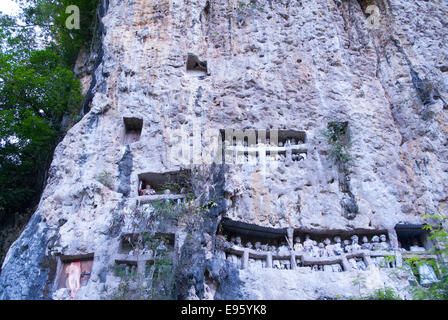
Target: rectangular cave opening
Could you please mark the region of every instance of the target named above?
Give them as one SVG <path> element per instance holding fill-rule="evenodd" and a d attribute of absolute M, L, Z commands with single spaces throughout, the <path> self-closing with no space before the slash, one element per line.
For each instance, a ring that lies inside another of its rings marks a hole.
<path fill-rule="evenodd" d="M 344 145 L 348 145 L 350 138 L 350 134 L 349 129 L 348 122 L 333 121 L 329 121 L 327 127 L 327 131 L 326 135 L 328 139 L 331 143 L 338 143 Z"/>
<path fill-rule="evenodd" d="M 123 142 L 125 145 L 133 143 L 139 141 L 140 139 L 141 134 L 143 126 L 143 119 L 139 118 L 131 117 L 124 117 L 123 119 L 125 130 Z"/>
<path fill-rule="evenodd" d="M 368 266 L 372 264 L 382 268 L 395 268 L 398 262 L 388 260 L 390 256 L 394 256 L 394 249 L 390 242 L 392 235 L 386 229 L 320 230 L 313 230 L 301 228 L 277 228 L 264 227 L 224 218 L 219 227 L 217 236 L 222 242 L 220 246 L 224 252 L 226 259 L 241 269 L 249 268 L 268 268 L 289 270 L 304 268 L 314 271 L 339 272 L 355 270 L 366 270 Z"/>
<path fill-rule="evenodd" d="M 195 72 L 203 75 L 208 73 L 207 62 L 208 61 L 201 61 L 196 54 L 189 53 L 187 57 L 186 66 L 187 71 L 190 72 Z"/>
<path fill-rule="evenodd" d="M 191 188 L 191 170 L 181 170 L 179 171 L 170 172 L 164 173 L 143 173 L 138 175 L 139 182 L 138 189 L 138 193 L 140 196 L 151 195 L 184 195 L 190 192 Z"/>
<path fill-rule="evenodd" d="M 258 249 L 267 251 L 272 246 L 278 247 L 282 245 L 287 245 L 287 233 L 286 229 L 278 229 L 266 227 L 235 221 L 228 219 L 223 219 L 220 226 L 218 235 L 224 236 L 227 240 L 240 246 Z"/>
<path fill-rule="evenodd" d="M 422 224 L 396 224 L 395 229 L 397 235 L 398 243 L 399 247 L 407 251 L 427 251 L 433 247 L 433 242 L 429 239 L 429 235 L 428 231 L 423 229 L 424 225 Z"/>
<path fill-rule="evenodd" d="M 86 286 L 90 278 L 93 266 L 94 258 L 94 254 L 93 253 L 89 254 L 77 255 L 72 255 L 60 256 L 59 259 L 57 275 L 56 280 L 56 289 L 64 288 L 68 288 L 72 290 L 77 290 L 76 286 Z"/>
<path fill-rule="evenodd" d="M 266 156 L 266 161 L 289 161 L 298 162 L 307 158 L 306 137 L 305 131 L 289 130 L 265 130 L 247 129 L 243 130 L 237 129 L 220 129 L 220 138 L 222 149 L 222 155 L 223 161 L 236 161 L 239 163 L 251 161 L 253 163 L 258 163 L 261 157 Z"/>
<path fill-rule="evenodd" d="M 246 147 L 253 147 L 260 144 L 277 147 L 283 147 L 288 145 L 293 146 L 307 143 L 306 142 L 306 131 L 291 130 L 253 129 L 220 129 L 220 138 L 224 145 L 229 146 L 236 146 L 238 145 Z"/>
<path fill-rule="evenodd" d="M 137 276 L 138 272 L 138 265 L 137 261 L 117 260 L 115 262 L 114 271 L 114 275 L 123 279 L 130 278 L 134 278 Z"/>
<path fill-rule="evenodd" d="M 278 130 L 278 143 L 277 145 L 281 147 L 281 146 L 292 145 L 290 146 L 298 145 L 306 143 L 306 135 L 305 131 L 287 130 Z"/>

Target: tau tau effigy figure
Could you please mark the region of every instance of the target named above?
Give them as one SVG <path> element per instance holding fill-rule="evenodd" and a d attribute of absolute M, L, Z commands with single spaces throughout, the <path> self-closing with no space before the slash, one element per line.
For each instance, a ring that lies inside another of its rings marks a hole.
<path fill-rule="evenodd" d="M 81 271 L 81 263 L 82 262 L 78 261 L 76 262 L 72 262 L 66 270 L 66 273 L 68 273 L 66 284 L 70 291 L 70 299 L 74 301 L 76 294 L 80 287 Z"/>
<path fill-rule="evenodd" d="M 381 246 L 379 242 L 379 238 L 376 234 L 375 236 L 373 236 L 371 240 L 372 242 L 372 250 L 381 250 Z"/>
<path fill-rule="evenodd" d="M 357 235 L 353 235 L 351 238 L 352 242 L 350 247 L 350 251 L 353 252 L 359 251 L 361 248 L 361 247 L 358 242 L 358 237 Z"/>
<path fill-rule="evenodd" d="M 387 250 L 387 251 L 391 250 L 391 246 L 390 245 L 387 241 L 386 235 L 382 234 L 384 235 L 380 235 L 380 239 L 381 241 L 380 246 L 381 250 Z"/>
<path fill-rule="evenodd" d="M 289 255 L 290 253 L 289 247 L 287 246 L 285 242 L 281 242 L 281 243 L 278 250 L 278 254 L 281 255 Z"/>
<path fill-rule="evenodd" d="M 158 246 L 157 245 L 156 252 L 159 254 L 164 254 L 162 253 L 168 250 L 168 249 L 166 245 L 165 246 L 165 241 L 161 241 Z"/>
<path fill-rule="evenodd" d="M 344 250 L 345 252 L 349 252 L 350 248 L 350 240 L 344 240 Z"/>
<path fill-rule="evenodd" d="M 235 245 L 239 247 L 242 247 L 242 242 L 241 237 L 237 236 L 235 239 Z"/>
<path fill-rule="evenodd" d="M 318 244 L 318 257 L 327 257 L 328 255 L 327 251 L 325 247 L 324 242 L 323 244 L 322 242 Z"/>
<path fill-rule="evenodd" d="M 342 241 L 341 238 L 339 236 L 335 236 L 334 238 L 335 244 L 333 246 L 333 252 L 337 255 L 342 255 L 344 251 L 341 242 Z"/>
<path fill-rule="evenodd" d="M 363 242 L 361 246 L 361 249 L 366 250 L 370 250 L 372 249 L 372 245 L 369 242 L 367 236 L 363 236 L 362 241 Z"/>
<path fill-rule="evenodd" d="M 312 254 L 313 257 L 319 257 L 319 248 L 317 244 L 317 241 L 313 241 Z"/>
<path fill-rule="evenodd" d="M 255 242 L 255 243 L 254 247 L 256 251 L 261 251 L 261 242 L 257 242 L 259 241 Z"/>
<path fill-rule="evenodd" d="M 334 245 L 331 244 L 331 240 L 328 238 L 327 237 L 324 241 L 326 252 L 327 250 L 327 256 L 330 257 L 334 256 L 335 254 L 334 249 Z"/>
<path fill-rule="evenodd" d="M 253 246 L 251 242 L 247 242 L 246 244 L 246 248 L 251 249 L 253 248 Z"/>
<path fill-rule="evenodd" d="M 306 238 L 303 244 L 304 249 L 307 253 L 311 253 L 313 249 L 314 245 L 313 244 L 313 240 L 311 240 L 309 235 L 306 235 Z"/>
<path fill-rule="evenodd" d="M 302 244 L 301 245 L 301 241 L 300 237 L 296 237 L 295 240 L 294 247 L 294 251 L 300 252 L 304 251 L 304 248 Z"/>
<path fill-rule="evenodd" d="M 271 246 L 270 247 L 270 251 L 272 254 L 273 255 L 277 255 L 277 248 L 273 245 Z"/>

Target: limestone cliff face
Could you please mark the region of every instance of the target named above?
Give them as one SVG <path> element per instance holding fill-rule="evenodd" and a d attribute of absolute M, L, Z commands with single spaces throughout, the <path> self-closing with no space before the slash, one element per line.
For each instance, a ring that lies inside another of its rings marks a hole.
<path fill-rule="evenodd" d="M 176 156 L 180 144 L 179 131 L 194 134 L 226 129 L 291 130 L 305 133 L 306 160 L 281 162 L 269 171 L 253 165 L 211 165 L 196 182 L 195 194 L 215 199 L 217 204 L 195 228 L 184 225 L 165 226 L 175 237 L 175 250 L 178 268 L 176 298 L 195 298 L 222 298 L 309 299 L 357 295 L 356 272 L 328 273 L 303 273 L 292 270 L 263 270 L 257 273 L 237 269 L 222 258 L 215 247 L 219 221 L 223 218 L 269 228 L 289 228 L 322 232 L 341 232 L 355 230 L 393 230 L 397 223 L 421 224 L 423 214 L 436 213 L 448 215 L 448 155 L 447 150 L 448 78 L 448 3 L 443 1 L 353 0 L 272 1 L 200 0 L 133 0 L 127 1 L 103 0 L 98 50 L 85 55 L 80 67 L 88 96 L 83 119 L 72 128 L 56 149 L 47 184 L 38 208 L 27 228 L 10 249 L 0 275 L 0 298 L 8 299 L 68 298 L 68 294 L 54 285 L 58 256 L 75 257 L 94 253 L 93 266 L 88 284 L 78 291 L 76 299 L 109 298 L 109 289 L 118 286 L 113 270 L 122 234 L 135 231 L 122 213 L 137 210 L 140 174 L 173 172 L 191 167 Z M 329 145 L 322 132 L 330 121 L 346 122 L 349 128 L 351 161 L 342 170 L 329 156 Z M 406 286 L 403 278 L 393 279 L 379 269 L 366 270 L 368 291 L 388 285 L 398 288 Z M 143 120 L 140 141 L 128 144 L 123 143 L 125 128 L 123 118 L 137 118 Z M 369 27 L 365 10 L 370 5 L 377 5 L 380 20 L 374 28 Z M 189 53 L 206 63 L 206 70 L 186 71 Z M 197 146 L 205 150 L 211 143 L 203 138 Z M 352 216 L 346 216 L 349 206 L 357 208 Z M 83 65 L 93 66 L 90 75 Z"/>

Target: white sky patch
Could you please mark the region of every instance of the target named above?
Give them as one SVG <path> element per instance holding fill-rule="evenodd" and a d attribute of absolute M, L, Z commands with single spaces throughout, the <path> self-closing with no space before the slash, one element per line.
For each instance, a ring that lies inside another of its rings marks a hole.
<path fill-rule="evenodd" d="M 12 15 L 16 15 L 20 12 L 20 8 L 18 4 L 12 0 L 0 0 L 0 10 L 3 14 Z"/>

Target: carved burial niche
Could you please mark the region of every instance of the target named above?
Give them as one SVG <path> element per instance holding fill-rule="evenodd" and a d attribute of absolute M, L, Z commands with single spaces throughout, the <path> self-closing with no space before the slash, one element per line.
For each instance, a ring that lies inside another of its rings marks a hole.
<path fill-rule="evenodd" d="M 140 139 L 141 134 L 143 125 L 143 120 L 139 118 L 129 117 L 125 117 L 123 118 L 125 130 L 123 141 L 125 145 L 133 143 L 139 141 Z"/>
<path fill-rule="evenodd" d="M 275 147 L 283 147 L 288 144 L 292 146 L 299 145 L 306 143 L 306 131 L 288 130 L 269 130 L 247 129 L 243 130 L 231 129 L 221 129 L 220 132 L 222 142 L 229 146 L 241 145 L 246 147 L 250 146 L 254 146 L 258 144 L 263 144 Z"/>
<path fill-rule="evenodd" d="M 138 189 L 139 195 L 154 195 L 159 194 L 183 195 L 189 192 L 191 188 L 191 170 L 181 170 L 177 171 L 162 173 L 143 173 L 138 175 L 139 181 Z"/>
<path fill-rule="evenodd" d="M 266 156 L 266 161 L 298 161 L 306 159 L 307 155 L 306 140 L 306 134 L 304 131 L 292 130 L 263 130 L 247 129 L 243 130 L 225 129 L 220 129 L 220 138 L 222 149 L 222 155 L 223 161 L 229 161 L 235 158 L 242 159 L 255 159 Z"/>
<path fill-rule="evenodd" d="M 163 233 L 157 232 L 153 235 L 148 232 L 144 232 L 140 233 L 122 234 L 121 239 L 119 253 L 115 257 L 115 268 L 114 272 L 116 276 L 130 278 L 134 278 L 137 274 L 144 275 L 148 275 L 148 272 L 154 263 L 154 259 L 162 253 L 167 254 L 167 258 L 173 258 L 174 249 L 175 235 L 171 233 Z"/>
<path fill-rule="evenodd" d="M 207 66 L 207 62 L 206 61 L 202 61 L 195 55 L 191 53 L 189 53 L 187 57 L 186 68 L 188 72 L 196 73 L 200 75 L 206 75 L 208 72 Z"/>
<path fill-rule="evenodd" d="M 415 246 L 422 247 L 428 250 L 434 246 L 433 242 L 428 239 L 429 235 L 428 231 L 423 229 L 424 225 L 422 224 L 396 224 L 395 229 L 400 247 L 410 252 L 410 246 Z"/>
<path fill-rule="evenodd" d="M 228 219 L 223 219 L 221 226 L 222 234 L 227 236 L 229 240 L 230 239 L 236 237 L 240 237 L 242 241 L 242 246 L 246 246 L 249 241 L 254 246 L 256 242 L 260 242 L 263 246 L 263 244 L 274 246 L 278 246 L 287 242 L 287 229 L 277 229 L 268 227 L 264 227 L 256 225 L 232 220 Z"/>
<path fill-rule="evenodd" d="M 62 288 L 66 288 L 70 289 L 72 300 L 81 286 L 86 286 L 90 278 L 92 270 L 94 258 L 94 254 L 92 252 L 91 254 L 79 255 L 64 256 L 60 256 L 58 260 L 57 275 L 55 281 L 55 288 L 58 289 Z"/>
<path fill-rule="evenodd" d="M 304 131 L 286 130 L 278 130 L 278 145 L 281 146 L 290 143 L 292 146 L 306 143 L 306 134 Z"/>
<path fill-rule="evenodd" d="M 168 250 L 174 250 L 174 246 L 175 236 L 173 233 L 166 233 L 156 232 L 153 236 L 148 232 L 144 232 L 140 233 L 135 233 L 123 234 L 121 237 L 119 253 L 128 254 L 137 250 L 141 251 L 145 249 L 145 248 L 150 250 L 153 245 L 154 240 L 158 242 L 162 241 Z"/>
<path fill-rule="evenodd" d="M 243 269 L 248 268 L 266 268 L 291 269 L 291 256 L 288 249 L 282 252 L 280 256 L 270 250 L 274 247 L 278 247 L 287 248 L 287 233 L 286 229 L 277 229 L 249 224 L 228 219 L 224 219 L 221 223 L 222 236 L 226 236 L 231 242 L 235 242 L 236 237 L 240 240 L 240 244 L 230 250 L 225 250 L 226 256 L 226 260 L 229 261 L 239 268 Z"/>

